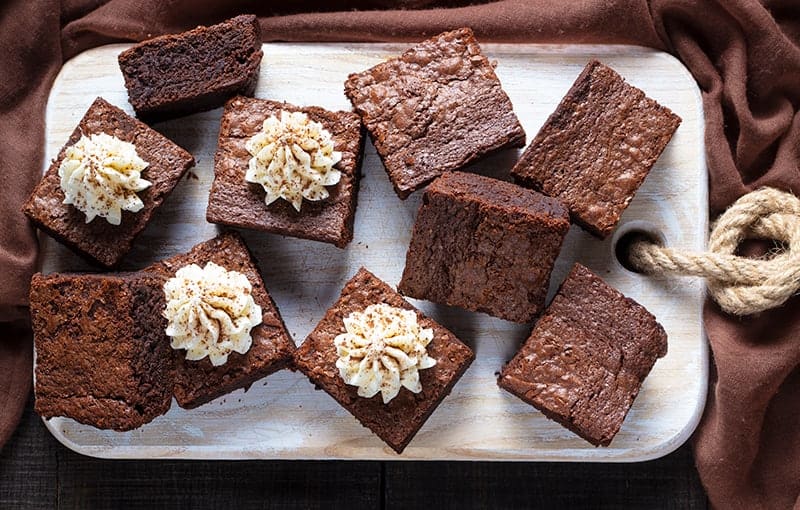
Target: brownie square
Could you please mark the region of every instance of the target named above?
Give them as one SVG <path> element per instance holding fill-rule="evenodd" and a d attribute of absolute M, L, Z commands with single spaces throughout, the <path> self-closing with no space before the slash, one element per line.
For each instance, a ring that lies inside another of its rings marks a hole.
<path fill-rule="evenodd" d="M 657 359 L 667 353 L 667 335 L 662 327 L 646 309 L 608 285 L 582 265 L 576 264 L 527 340 L 514 357 L 503 369 L 498 380 L 500 386 L 543 412 L 547 417 L 556 421 L 594 445 L 608 446 L 619 430 L 643 382 Z"/>
<path fill-rule="evenodd" d="M 163 280 L 157 276 L 137 273 L 125 275 L 51 274 L 46 276 L 36 273 L 31 282 L 30 307 L 36 352 L 35 387 L 35 410 L 44 417 L 64 416 L 98 428 L 122 431 L 134 429 L 167 412 L 172 400 L 173 372 L 170 349 L 164 331 L 167 321 L 160 316 L 164 305 Z"/>
<path fill-rule="evenodd" d="M 404 198 L 445 172 L 458 169 L 486 154 L 504 148 L 525 146 L 525 133 L 488 59 L 483 54 L 470 28 L 448 31 L 420 43 L 399 56 L 360 73 L 350 75 L 345 84 L 345 92 L 368 130 L 398 196 Z"/>
<path fill-rule="evenodd" d="M 591 60 L 512 170 L 512 174 L 518 182 L 560 199 L 569 208 L 572 220 L 597 237 L 604 238 L 614 230 L 622 214 L 680 124 L 680 117 L 646 96 L 641 90 L 626 83 L 615 71 L 596 60 Z"/>
<path fill-rule="evenodd" d="M 172 191 L 188 169 L 194 166 L 194 157 L 162 135 L 101 98 L 97 98 L 86 113 L 23 207 L 23 211 L 36 226 L 89 260 L 107 267 L 116 266 L 131 248 L 135 239 L 147 225 L 156 210 Z M 135 145 L 138 155 L 150 164 L 142 172 L 141 177 L 151 182 L 151 186 L 137 193 L 145 206 L 138 212 L 123 211 L 120 225 L 112 225 L 99 216 L 87 225 L 85 214 L 70 204 L 64 204 L 65 194 L 60 186 L 59 169 L 68 148 L 76 143 L 81 136 L 104 133 Z"/>
<path fill-rule="evenodd" d="M 215 174 L 209 198 L 207 220 L 211 222 L 330 243 L 342 249 L 353 239 L 353 225 L 357 200 L 363 142 L 361 124 L 358 116 L 351 112 L 333 112 L 317 107 L 300 107 L 281 102 L 236 96 L 225 105 L 215 160 Z M 305 113 L 312 121 L 319 122 L 332 136 L 335 150 L 342 153 L 342 160 L 334 167 L 342 173 L 338 184 L 326 188 L 331 196 L 321 201 L 303 200 L 300 212 L 296 211 L 289 202 L 279 199 L 269 205 L 265 204 L 265 192 L 261 186 L 244 180 L 251 156 L 245 147 L 246 141 L 261 130 L 264 120 L 273 115 L 280 116 L 280 110 Z"/>
<path fill-rule="evenodd" d="M 542 312 L 553 266 L 569 227 L 569 218 L 566 208 L 557 200 L 510 183 L 474 174 L 455 172 L 441 176 L 427 188 L 414 226 L 399 290 L 404 295 L 482 312 L 514 322 L 529 322 Z"/>
<path fill-rule="evenodd" d="M 363 425 L 371 430 L 397 452 L 401 453 L 434 410 L 450 391 L 474 359 L 474 352 L 446 329 L 414 308 L 390 287 L 362 267 L 345 286 L 338 301 L 327 311 L 324 317 L 294 354 L 294 365 L 318 387 L 324 390 L 345 408 Z M 342 320 L 354 311 L 362 311 L 370 305 L 380 303 L 415 311 L 421 328 L 433 328 L 433 338 L 427 347 L 428 356 L 437 361 L 433 367 L 418 371 L 422 391 L 416 394 L 404 388 L 387 404 L 383 403 L 380 393 L 370 398 L 358 396 L 358 387 L 345 384 L 336 365 L 338 357 L 334 339 L 346 330 Z"/>
<path fill-rule="evenodd" d="M 212 262 L 230 271 L 237 271 L 245 275 L 252 286 L 252 295 L 255 301 L 262 309 L 262 323 L 251 330 L 252 345 L 245 355 L 232 351 L 223 365 L 214 367 L 208 357 L 195 361 L 186 360 L 185 350 L 174 350 L 176 373 L 174 394 L 179 406 L 188 409 L 195 408 L 216 398 L 240 388 L 248 388 L 254 382 L 286 366 L 289 362 L 295 346 L 272 299 L 268 293 L 256 264 L 243 240 L 237 233 L 228 232 L 195 246 L 188 253 L 174 256 L 151 266 L 144 271 L 157 274 L 165 280 L 173 277 L 180 268 L 193 263 L 203 268 L 208 262 Z"/>
<path fill-rule="evenodd" d="M 139 117 L 152 122 L 221 106 L 227 99 L 237 94 L 252 95 L 257 83 L 262 55 L 260 25 L 255 15 L 241 15 L 218 24 L 207 27 L 201 26 L 186 32 L 161 36 L 136 44 L 119 55 L 118 60 L 125 82 L 130 102 Z"/>

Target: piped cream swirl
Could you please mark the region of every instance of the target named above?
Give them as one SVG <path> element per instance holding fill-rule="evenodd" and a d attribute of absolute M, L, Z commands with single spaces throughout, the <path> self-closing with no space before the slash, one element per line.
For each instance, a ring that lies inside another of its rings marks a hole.
<path fill-rule="evenodd" d="M 384 405 L 395 398 L 403 386 L 415 394 L 422 391 L 418 370 L 434 367 L 436 360 L 428 356 L 427 347 L 433 338 L 433 330 L 429 328 L 420 328 L 415 311 L 380 303 L 371 305 L 362 311 L 355 311 L 344 318 L 345 333 L 339 334 L 334 340 L 338 356 L 336 364 L 345 383 L 358 387 L 358 395 L 369 398 L 380 392 Z"/>
<path fill-rule="evenodd" d="M 291 203 L 296 210 L 300 211 L 303 199 L 314 201 L 324 200 L 329 197 L 329 193 L 325 187 L 337 184 L 341 178 L 341 172 L 333 167 L 343 158 L 341 152 L 335 151 L 332 136 L 321 124 L 312 120 L 303 112 L 292 112 L 281 110 L 280 116 L 271 116 L 264 121 L 262 130 L 248 140 L 245 146 L 251 156 L 245 176 L 247 182 L 260 184 L 266 192 L 265 201 L 267 205 L 281 198 Z"/>
<path fill-rule="evenodd" d="M 163 314 L 168 321 L 166 334 L 171 337 L 171 348 L 176 349 L 185 349 L 187 360 L 200 360 L 208 356 L 213 366 L 225 364 L 231 352 L 246 353 L 252 345 L 251 329 L 262 322 L 262 309 L 253 299 L 251 284 L 245 275 L 236 271 L 230 271 L 210 261 L 203 269 L 194 263 L 183 267 L 163 285 L 167 304 Z"/>
<path fill-rule="evenodd" d="M 144 207 L 144 203 L 136 193 L 149 187 L 153 183 L 141 178 L 141 173 L 149 164 L 138 155 L 133 144 L 104 133 L 97 133 L 88 136 L 84 135 L 74 144 L 66 149 L 65 155 L 59 168 L 60 186 L 65 195 L 64 204 L 71 204 L 86 215 L 86 224 L 98 216 L 104 218 L 112 225 L 120 225 L 123 211 L 138 212 Z"/>

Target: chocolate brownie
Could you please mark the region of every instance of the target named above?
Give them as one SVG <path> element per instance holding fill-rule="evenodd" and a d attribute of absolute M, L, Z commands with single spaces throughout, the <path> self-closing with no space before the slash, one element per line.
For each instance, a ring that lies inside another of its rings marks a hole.
<path fill-rule="evenodd" d="M 262 56 L 260 27 L 256 17 L 252 15 L 242 15 L 209 27 L 201 26 L 183 33 L 160 36 L 137 44 L 121 53 L 118 58 L 131 104 L 139 117 L 151 121 L 161 120 L 221 106 L 227 99 L 237 94 L 253 95 L 257 81 Z"/>
<path fill-rule="evenodd" d="M 628 84 L 614 70 L 593 59 L 586 67 L 512 170 L 512 174 L 518 182 L 560 199 L 569 208 L 572 220 L 597 237 L 604 238 L 614 230 L 622 214 L 680 124 L 680 117 L 646 96 L 641 90 Z"/>
<path fill-rule="evenodd" d="M 268 293 L 256 264 L 243 240 L 237 233 L 227 232 L 194 247 L 188 253 L 174 256 L 151 266 L 144 271 L 157 274 L 165 280 L 174 276 L 179 269 L 191 263 L 203 267 L 210 261 L 230 271 L 236 271 L 245 275 L 252 286 L 252 295 L 255 301 L 262 309 L 262 323 L 251 330 L 252 346 L 244 355 L 233 351 L 228 357 L 227 363 L 214 367 L 208 357 L 197 361 L 186 360 L 185 350 L 174 350 L 176 373 L 174 394 L 179 406 L 189 409 L 197 407 L 218 397 L 240 388 L 248 388 L 254 382 L 286 366 L 289 362 L 295 346 L 272 299 Z"/>
<path fill-rule="evenodd" d="M 566 208 L 557 200 L 510 183 L 470 173 L 454 172 L 439 177 L 427 188 L 414 226 L 399 290 L 404 295 L 482 312 L 514 322 L 529 322 L 542 311 L 553 266 L 569 227 L 569 218 Z"/>
<path fill-rule="evenodd" d="M 135 239 L 146 226 L 156 210 L 172 191 L 188 169 L 194 166 L 194 157 L 162 135 L 101 98 L 97 98 L 86 113 L 23 207 L 23 212 L 41 229 L 67 246 L 96 263 L 109 267 L 116 266 L 131 248 Z M 66 150 L 77 142 L 83 134 L 87 136 L 104 133 L 135 145 L 138 155 L 149 164 L 141 173 L 142 178 L 152 182 L 151 186 L 137 193 L 145 206 L 136 213 L 124 211 L 120 225 L 113 225 L 99 217 L 87 224 L 85 214 L 70 204 L 64 204 L 65 195 L 60 185 L 59 168 L 65 157 Z"/>
<path fill-rule="evenodd" d="M 160 313 L 164 306 L 163 279 L 153 275 L 136 273 L 127 275 L 35 274 L 31 282 L 30 307 L 36 352 L 35 389 L 35 410 L 45 418 L 64 416 L 98 428 L 122 431 L 134 429 L 167 412 L 172 400 L 173 372 L 170 349 L 164 331 L 166 324 Z"/>
<path fill-rule="evenodd" d="M 361 422 L 397 452 L 401 453 L 434 410 L 445 397 L 474 359 L 474 352 L 449 331 L 414 308 L 386 284 L 362 267 L 345 286 L 338 301 L 327 311 L 324 317 L 294 354 L 294 365 L 318 387 L 324 390 Z M 420 393 L 414 393 L 403 387 L 394 399 L 384 404 L 380 394 L 367 398 L 358 395 L 358 388 L 345 384 L 336 365 L 338 357 L 334 339 L 345 330 L 343 319 L 355 311 L 362 311 L 371 304 L 383 303 L 396 307 L 415 311 L 420 327 L 433 329 L 433 338 L 427 346 L 427 355 L 437 361 L 433 367 L 418 371 L 422 389 Z"/>
<path fill-rule="evenodd" d="M 360 73 L 350 75 L 345 84 L 345 91 L 369 132 L 397 194 L 403 199 L 445 172 L 458 169 L 484 155 L 503 148 L 525 146 L 525 132 L 513 111 L 511 102 L 503 89 L 491 63 L 482 53 L 471 29 L 462 28 L 457 30 L 440 34 L 413 47 L 401 55 Z"/>
<path fill-rule="evenodd" d="M 655 361 L 667 353 L 667 335 L 662 327 L 646 309 L 608 285 L 582 265 L 576 264 L 527 340 L 514 357 L 503 369 L 498 380 L 499 385 L 593 444 L 607 446 L 614 438 Z"/>
<path fill-rule="evenodd" d="M 358 116 L 344 111 L 335 112 L 316 107 L 299 107 L 287 103 L 242 97 L 229 100 L 224 109 L 215 159 L 215 174 L 209 198 L 206 218 L 210 222 L 264 231 L 330 243 L 343 249 L 352 239 L 364 138 Z M 319 201 L 303 200 L 300 211 L 296 211 L 289 202 L 279 198 L 268 206 L 265 202 L 265 192 L 261 185 L 247 182 L 244 178 L 251 156 L 244 144 L 261 129 L 265 119 L 273 115 L 279 118 L 281 110 L 305 113 L 311 121 L 320 123 L 332 136 L 335 150 L 342 153 L 342 159 L 333 167 L 341 172 L 341 179 L 337 185 L 327 187 L 330 197 Z"/>

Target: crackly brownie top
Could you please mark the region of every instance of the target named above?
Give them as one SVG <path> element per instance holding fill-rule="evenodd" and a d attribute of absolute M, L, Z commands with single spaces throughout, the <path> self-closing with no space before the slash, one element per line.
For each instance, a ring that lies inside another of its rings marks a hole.
<path fill-rule="evenodd" d="M 470 28 L 450 31 L 420 43 L 399 56 L 360 73 L 350 75 L 345 84 L 345 91 L 370 132 L 398 193 L 403 197 L 446 171 L 456 169 L 492 150 L 507 146 L 520 146 L 524 144 L 525 134 L 491 64 L 483 54 Z"/>
<path fill-rule="evenodd" d="M 650 371 L 657 358 L 665 356 L 667 349 L 667 337 L 663 328 L 645 308 L 610 286 L 582 265 L 576 264 L 527 340 L 511 362 L 505 367 L 500 378 L 500 384 L 594 444 L 608 445 L 619 429 L 643 381 Z"/>
<path fill-rule="evenodd" d="M 595 60 L 589 62 L 552 115 L 548 119 L 512 171 L 512 175 L 523 183 L 560 199 L 567 205 L 574 220 L 596 236 L 605 237 L 614 229 L 620 217 L 681 122 L 680 117 L 646 96 L 641 90 L 628 84 L 612 69 Z"/>

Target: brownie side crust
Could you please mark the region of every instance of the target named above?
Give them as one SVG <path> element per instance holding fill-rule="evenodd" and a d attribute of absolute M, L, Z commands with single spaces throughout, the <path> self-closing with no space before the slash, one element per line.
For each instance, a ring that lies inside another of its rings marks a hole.
<path fill-rule="evenodd" d="M 576 264 L 526 341 L 514 357 L 503 369 L 498 380 L 499 385 L 594 445 L 608 446 L 618 432 L 643 382 L 657 359 L 667 354 L 667 336 L 663 328 L 645 308 L 618 292 L 583 266 Z"/>
<path fill-rule="evenodd" d="M 263 231 L 324 242 L 343 248 L 352 240 L 364 138 L 359 117 L 351 112 L 333 112 L 317 107 L 300 107 L 287 103 L 242 97 L 235 97 L 226 104 L 221 123 L 218 147 L 215 157 L 215 175 L 209 197 L 207 216 L 209 222 Z M 264 120 L 273 115 L 279 116 L 281 109 L 293 112 L 303 112 L 312 120 L 320 123 L 331 133 L 335 150 L 342 152 L 342 160 L 334 167 L 341 172 L 341 181 L 334 186 L 326 187 L 331 196 L 321 201 L 303 200 L 300 213 L 282 198 L 267 206 L 264 201 L 265 192 L 260 185 L 246 182 L 244 178 L 251 156 L 245 146 L 247 140 L 261 130 Z"/>
<path fill-rule="evenodd" d="M 404 295 L 460 307 L 517 322 L 530 322 L 543 310 L 553 266 L 569 227 L 569 218 L 566 208 L 557 200 L 513 184 L 470 173 L 452 172 L 441 176 L 427 188 L 415 223 L 403 273 L 398 289 Z"/>
<path fill-rule="evenodd" d="M 195 408 L 216 398 L 240 388 L 248 388 L 254 382 L 274 372 L 287 366 L 295 349 L 295 345 L 288 333 L 279 312 L 265 286 L 255 261 L 240 236 L 233 232 L 227 232 L 196 246 L 186 254 L 178 255 L 155 264 L 144 270 L 159 275 L 163 280 L 173 277 L 180 268 L 193 263 L 203 268 L 210 261 L 229 270 L 237 271 L 245 275 L 252 285 L 252 294 L 255 301 L 263 310 L 263 322 L 251 330 L 252 345 L 246 354 L 231 352 L 226 363 L 217 367 L 213 366 L 208 358 L 196 361 L 186 360 L 184 350 L 171 350 L 175 358 L 176 372 L 174 394 L 179 406 L 188 409 Z"/>
<path fill-rule="evenodd" d="M 131 248 L 135 239 L 147 225 L 156 210 L 169 195 L 188 169 L 195 165 L 194 157 L 162 135 L 101 98 L 97 98 L 86 113 L 23 207 L 23 212 L 39 228 L 94 263 L 109 267 L 116 266 Z M 121 225 L 111 225 L 103 218 L 98 217 L 89 223 L 85 223 L 85 214 L 71 205 L 63 203 L 65 196 L 60 186 L 58 171 L 65 156 L 66 149 L 75 144 L 83 135 L 87 135 L 105 133 L 134 144 L 140 157 L 150 164 L 140 175 L 153 185 L 137 193 L 144 204 L 143 209 L 135 213 L 123 210 Z"/>
<path fill-rule="evenodd" d="M 525 146 L 525 133 L 515 114 L 510 100 L 504 91 L 491 63 L 482 53 L 471 29 L 464 28 L 441 34 L 418 44 L 401 55 L 360 73 L 350 75 L 345 83 L 345 92 L 368 130 L 398 196 L 404 198 L 445 172 L 458 169 L 488 153 L 504 148 Z"/>
<path fill-rule="evenodd" d="M 98 428 L 122 431 L 134 429 L 167 412 L 171 404 L 174 373 L 171 355 L 164 331 L 167 322 L 160 315 L 165 303 L 161 288 L 163 280 L 156 275 L 135 274 L 107 276 L 101 275 L 37 274 L 33 277 L 30 297 L 32 322 L 37 356 L 35 394 L 35 410 L 43 417 L 65 416 Z"/>
<path fill-rule="evenodd" d="M 242 15 L 212 26 L 200 26 L 187 32 L 162 36 L 142 42 L 121 53 L 118 58 L 131 104 L 139 117 L 148 121 L 156 121 L 219 107 L 229 98 L 237 94 L 252 95 L 257 82 L 262 55 L 260 26 L 255 15 Z"/>
<path fill-rule="evenodd" d="M 324 317 L 294 354 L 294 365 L 308 377 L 315 386 L 324 390 L 345 408 L 363 425 L 371 430 L 397 452 L 401 453 L 438 405 L 450 391 L 474 359 L 473 351 L 448 330 L 414 308 L 386 284 L 362 267 L 345 286 L 338 301 L 327 311 Z M 383 404 L 380 394 L 367 398 L 358 396 L 356 387 L 345 384 L 335 364 L 338 357 L 334 341 L 336 336 L 344 332 L 343 318 L 355 311 L 360 311 L 377 302 L 416 311 L 420 327 L 433 329 L 435 336 L 427 348 L 428 355 L 436 360 L 436 366 L 418 371 L 423 391 L 416 395 L 403 387 L 397 396 L 387 404 Z"/>
<path fill-rule="evenodd" d="M 620 218 L 681 122 L 681 118 L 645 95 L 641 90 L 626 83 L 624 79 L 612 69 L 596 60 L 591 60 L 513 168 L 511 173 L 518 182 L 561 200 L 569 208 L 573 221 L 597 237 L 604 238 L 615 229 Z"/>

